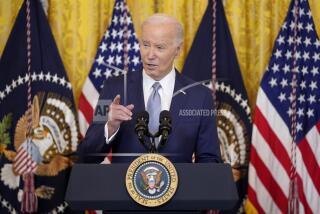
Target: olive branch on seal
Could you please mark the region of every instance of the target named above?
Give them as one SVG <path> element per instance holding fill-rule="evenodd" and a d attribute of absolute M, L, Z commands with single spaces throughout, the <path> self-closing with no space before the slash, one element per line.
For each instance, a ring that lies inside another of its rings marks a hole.
<path fill-rule="evenodd" d="M 0 157 L 2 157 L 2 155 L 6 149 L 8 144 L 10 144 L 10 140 L 9 129 L 11 128 L 12 118 L 12 113 L 8 113 L 10 114 L 5 115 L 0 123 Z"/>

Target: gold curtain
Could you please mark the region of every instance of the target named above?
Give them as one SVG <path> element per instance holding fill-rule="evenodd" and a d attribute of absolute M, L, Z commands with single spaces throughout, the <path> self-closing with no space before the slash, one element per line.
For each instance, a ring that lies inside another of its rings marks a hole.
<path fill-rule="evenodd" d="M 0 1 L 0 57 L 2 54 L 3 50 L 6 43 L 11 30 L 12 26 L 13 25 L 17 14 L 22 2 L 22 0 L 10 1 L 12 0 L 4 0 Z"/>
<path fill-rule="evenodd" d="M 48 0 L 49 5 L 48 16 L 49 23 L 53 32 L 61 57 L 74 90 L 75 100 L 77 102 L 83 83 L 87 76 L 93 62 L 98 45 L 109 23 L 113 8 L 114 0 Z M 286 15 L 290 0 L 225 0 L 225 9 L 242 74 L 248 93 L 251 106 L 255 105 L 256 94 L 261 78 L 269 60 L 275 38 Z M 184 48 L 176 63 L 177 67 L 181 70 L 197 29 L 207 5 L 207 0 L 126 0 L 132 16 L 133 21 L 138 37 L 140 34 L 140 25 L 146 17 L 156 12 L 161 12 L 175 16 L 178 20 L 182 22 L 185 29 L 185 39 Z M 1 54 L 7 40 L 16 16 L 23 0 L 0 0 L 0 54 Z M 316 0 L 309 0 L 317 31 L 320 32 L 320 1 Z"/>

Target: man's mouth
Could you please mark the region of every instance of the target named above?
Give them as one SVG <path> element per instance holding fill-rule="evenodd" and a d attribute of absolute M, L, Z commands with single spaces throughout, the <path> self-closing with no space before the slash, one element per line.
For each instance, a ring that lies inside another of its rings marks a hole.
<path fill-rule="evenodd" d="M 152 64 L 148 64 L 147 62 L 146 66 L 147 64 L 147 68 L 151 69 L 155 69 L 157 66 L 158 65 Z"/>

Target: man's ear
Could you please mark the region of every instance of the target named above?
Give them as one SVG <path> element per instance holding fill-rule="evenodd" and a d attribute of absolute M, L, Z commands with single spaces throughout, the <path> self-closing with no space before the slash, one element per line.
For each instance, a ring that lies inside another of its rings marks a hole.
<path fill-rule="evenodd" d="M 180 54 L 182 50 L 183 44 L 183 42 L 181 42 L 176 48 L 176 53 L 175 57 L 178 57 Z"/>

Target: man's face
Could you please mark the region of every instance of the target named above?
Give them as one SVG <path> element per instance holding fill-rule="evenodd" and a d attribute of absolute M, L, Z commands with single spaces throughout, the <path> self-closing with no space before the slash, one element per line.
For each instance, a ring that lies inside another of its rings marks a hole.
<path fill-rule="evenodd" d="M 171 71 L 175 57 L 179 54 L 181 48 L 181 44 L 178 45 L 176 41 L 176 33 L 174 24 L 152 24 L 148 23 L 143 26 L 142 33 L 142 37 L 140 41 L 140 50 L 144 69 L 147 74 L 151 77 L 156 80 L 160 80 Z"/>

